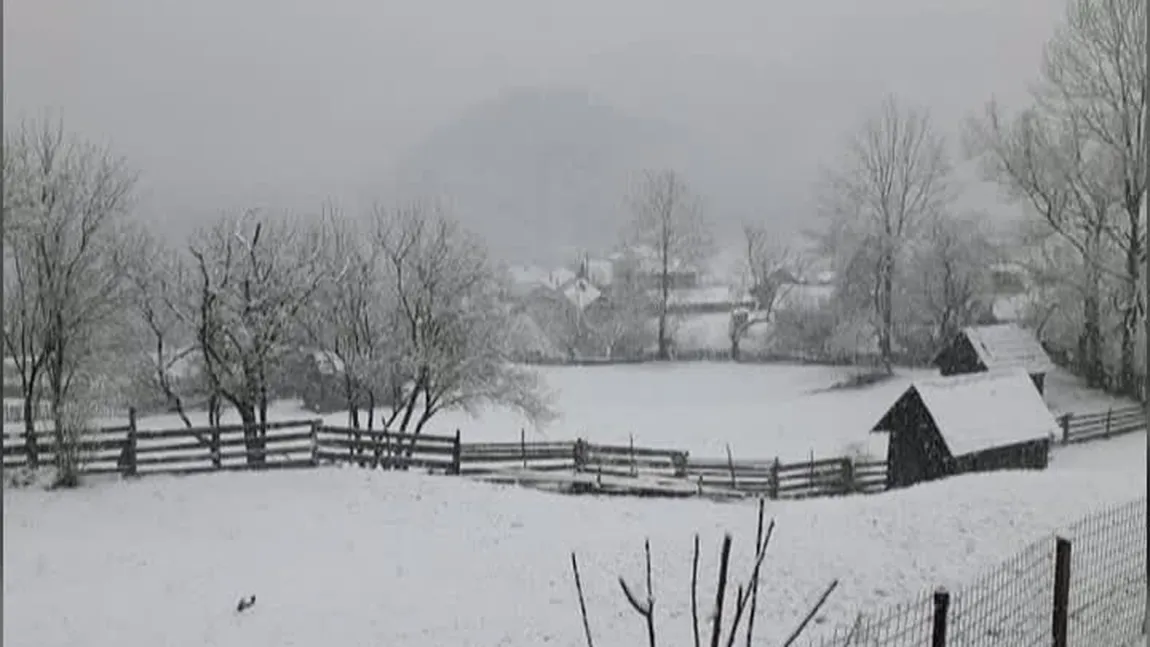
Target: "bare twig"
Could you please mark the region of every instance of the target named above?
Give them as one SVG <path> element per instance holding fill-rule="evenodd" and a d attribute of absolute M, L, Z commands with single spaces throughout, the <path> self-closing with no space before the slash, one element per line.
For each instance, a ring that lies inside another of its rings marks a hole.
<path fill-rule="evenodd" d="M 838 584 L 837 578 L 829 586 L 796 629 L 784 643 L 782 647 L 790 647 L 801 635 L 809 623 L 822 607 Z"/>
<path fill-rule="evenodd" d="M 763 525 L 765 505 L 765 499 L 759 498 L 759 504 L 756 540 L 756 549 L 759 555 L 757 559 L 756 567 L 752 577 L 750 612 L 748 618 L 748 626 L 746 636 L 746 646 L 751 647 L 754 628 L 755 613 L 757 608 L 757 596 L 760 580 L 759 575 L 762 555 L 765 555 L 766 549 L 769 544 L 775 523 L 773 518 L 764 538 Z"/>
<path fill-rule="evenodd" d="M 571 561 L 579 602 L 582 621 L 587 644 L 587 647 L 594 647 L 585 600 L 576 555 L 574 551 L 571 552 Z"/>
<path fill-rule="evenodd" d="M 700 554 L 700 536 L 696 533 L 694 539 L 692 570 L 691 595 L 691 606 L 692 620 L 694 643 L 694 647 L 701 647 L 700 639 L 697 592 L 699 558 Z"/>
<path fill-rule="evenodd" d="M 728 575 L 729 561 L 732 539 L 729 533 L 724 536 L 721 552 L 719 576 L 713 620 L 711 640 L 711 647 L 719 647 L 722 624 L 722 614 Z"/>
<path fill-rule="evenodd" d="M 650 544 L 649 539 L 644 543 L 646 566 L 646 583 L 647 589 L 645 602 L 641 602 L 631 590 L 622 576 L 617 579 L 628 601 L 636 612 L 645 619 L 648 632 L 649 647 L 656 647 L 656 641 L 654 619 L 654 600 L 652 586 Z"/>

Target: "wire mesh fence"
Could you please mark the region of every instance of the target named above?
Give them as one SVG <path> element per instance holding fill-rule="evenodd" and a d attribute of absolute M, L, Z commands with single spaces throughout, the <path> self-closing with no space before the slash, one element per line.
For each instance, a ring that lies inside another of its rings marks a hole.
<path fill-rule="evenodd" d="M 999 567 L 949 592 L 941 609 L 931 593 L 877 612 L 860 613 L 852 622 L 834 627 L 811 640 L 809 647 L 928 647 L 941 644 L 947 647 L 1034 647 L 1055 645 L 1057 580 L 1056 537 L 1051 536 L 1028 546 Z M 1075 647 L 1128 647 L 1143 639 L 1146 607 L 1147 567 L 1147 499 L 1140 499 L 1102 510 L 1073 524 L 1058 536 L 1070 542 L 1070 560 L 1062 560 L 1070 575 L 1063 582 L 1066 603 L 1065 615 L 1066 644 Z M 934 642 L 936 622 L 943 625 L 944 642 Z"/>
<path fill-rule="evenodd" d="M 1146 601 L 1147 549 L 1146 522 L 1146 500 L 1142 499 L 1103 511 L 1077 522 L 1061 535 L 1072 542 L 1068 619 L 1070 644 L 1078 646 L 1129 645 L 1142 636 Z"/>

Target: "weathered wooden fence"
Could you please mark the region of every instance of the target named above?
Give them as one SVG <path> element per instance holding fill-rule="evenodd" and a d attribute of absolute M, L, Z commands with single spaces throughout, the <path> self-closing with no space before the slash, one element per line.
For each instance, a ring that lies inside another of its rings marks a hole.
<path fill-rule="evenodd" d="M 305 468 L 328 464 L 345 464 L 378 469 L 419 469 L 434 473 L 468 476 L 486 481 L 522 484 L 561 491 L 656 496 L 709 496 L 721 498 L 760 496 L 784 499 L 885 490 L 885 462 L 839 458 L 799 462 L 692 459 L 686 451 L 591 443 L 583 439 L 567 442 L 528 442 L 524 433 L 518 443 L 462 443 L 460 435 L 406 434 L 328 426 L 317 420 L 277 421 L 245 430 L 244 424 L 155 430 L 139 428 L 133 415 L 127 425 L 99 428 L 85 434 L 76 444 L 85 472 L 95 474 L 188 474 L 242 470 Z M 6 469 L 27 465 L 28 454 L 24 432 L 7 432 L 3 438 L 3 464 Z M 39 462 L 50 465 L 55 458 L 55 437 L 50 430 L 35 433 Z"/>
<path fill-rule="evenodd" d="M 1141 405 L 1126 405 L 1086 414 L 1066 414 L 1060 417 L 1059 421 L 1062 432 L 1059 442 L 1064 445 L 1103 439 L 1146 430 L 1145 411 Z"/>
<path fill-rule="evenodd" d="M 750 496 L 787 499 L 879 492 L 886 490 L 886 461 L 841 457 L 783 463 L 780 459 L 754 460 L 712 459 L 691 457 L 686 451 L 591 443 L 585 440 L 529 442 L 521 431 L 519 442 L 462 443 L 458 430 L 454 435 L 408 434 L 327 426 L 317 419 L 274 422 L 245 431 L 244 425 L 153 430 L 139 428 L 133 414 L 127 425 L 99 428 L 83 436 L 77 447 L 87 473 L 154 474 L 184 474 L 255 469 L 307 468 L 325 464 L 344 464 L 383 469 L 420 469 L 435 473 L 462 475 L 493 482 L 514 483 L 561 491 L 658 496 L 709 496 L 719 498 Z M 1141 407 L 1135 405 L 1060 418 L 1063 445 L 1107 438 L 1146 429 Z M 8 430 L 3 436 L 3 466 L 10 468 L 26 465 L 28 454 L 23 431 Z M 35 433 L 41 463 L 52 463 L 55 455 L 55 438 L 50 430 Z"/>

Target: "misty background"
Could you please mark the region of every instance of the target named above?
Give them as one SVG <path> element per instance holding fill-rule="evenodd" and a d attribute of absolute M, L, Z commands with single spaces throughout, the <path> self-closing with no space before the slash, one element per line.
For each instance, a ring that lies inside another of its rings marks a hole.
<path fill-rule="evenodd" d="M 508 261 L 552 263 L 613 245 L 622 226 L 627 175 L 644 167 L 675 167 L 702 198 L 721 238 L 747 219 L 765 223 L 782 237 L 814 224 L 814 187 L 819 172 L 887 93 L 930 108 L 938 128 L 956 143 L 961 122 L 993 96 L 1010 105 L 1024 98 L 1063 4 L 1049 0 L 822 0 L 803 2 L 643 0 L 610 1 L 489 0 L 483 3 L 440 0 L 269 0 L 176 2 L 172 0 L 9 0 L 4 3 L 4 117 L 58 115 L 71 130 L 111 147 L 141 173 L 137 213 L 175 238 L 223 210 L 257 207 L 310 211 L 332 198 L 351 210 L 409 195 L 434 193 L 449 201 L 462 221 L 485 237 L 496 256 Z M 966 205 L 1009 217 L 993 186 L 965 192 Z"/>

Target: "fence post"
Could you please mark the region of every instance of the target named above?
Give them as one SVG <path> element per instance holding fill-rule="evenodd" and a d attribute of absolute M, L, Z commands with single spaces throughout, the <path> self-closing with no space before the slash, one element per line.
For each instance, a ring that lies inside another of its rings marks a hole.
<path fill-rule="evenodd" d="M 221 434 L 219 426 L 213 426 L 210 431 L 210 443 L 209 447 L 210 451 L 212 464 L 215 469 L 219 469 L 222 467 L 221 444 Z"/>
<path fill-rule="evenodd" d="M 1113 407 L 1108 409 L 1106 418 L 1104 434 L 1104 438 L 1109 438 L 1111 434 L 1112 423 L 1112 419 Z"/>
<path fill-rule="evenodd" d="M 779 498 L 779 482 L 780 462 L 778 457 L 776 457 L 771 465 L 769 475 L 769 495 L 771 499 L 776 500 Z"/>
<path fill-rule="evenodd" d="M 137 435 L 137 415 L 135 407 L 129 408 L 129 421 L 125 446 L 124 451 L 124 462 L 123 469 L 124 476 L 131 477 L 137 476 L 138 472 L 137 457 L 138 442 Z"/>
<path fill-rule="evenodd" d="M 1068 647 L 1068 618 L 1071 560 L 1071 541 L 1061 537 L 1056 537 L 1056 545 L 1052 629 L 1053 647 Z"/>
<path fill-rule="evenodd" d="M 582 438 L 578 438 L 575 442 L 573 450 L 573 454 L 574 468 L 575 472 L 582 472 L 584 468 L 586 460 L 586 447 L 585 442 Z"/>
<path fill-rule="evenodd" d="M 319 465 L 319 455 L 318 436 L 320 424 L 320 420 L 316 419 L 311 422 L 310 429 L 310 464 L 314 467 Z"/>
<path fill-rule="evenodd" d="M 842 488 L 844 494 L 848 494 L 853 493 L 856 489 L 855 485 L 854 464 L 851 458 L 847 457 L 842 459 L 841 467 L 842 479 L 843 483 Z"/>
<path fill-rule="evenodd" d="M 934 592 L 933 599 L 934 610 L 932 628 L 932 638 L 931 647 L 946 647 L 947 637 L 947 628 L 948 614 L 950 599 L 950 593 L 944 588 L 939 588 Z"/>
<path fill-rule="evenodd" d="M 629 449 L 630 471 L 632 477 L 637 476 L 637 469 L 635 455 L 634 439 L 633 434 L 629 434 Z"/>
<path fill-rule="evenodd" d="M 522 466 L 524 469 L 528 469 L 528 463 L 526 447 L 525 429 L 521 427 L 520 443 Z"/>
<path fill-rule="evenodd" d="M 454 441 L 452 449 L 452 460 L 451 475 L 455 475 L 457 476 L 461 474 L 461 436 L 460 431 L 458 428 L 455 433 Z"/>
<path fill-rule="evenodd" d="M 1072 414 L 1070 413 L 1066 413 L 1059 418 L 1059 422 L 1062 432 L 1061 444 L 1064 445 L 1068 444 L 1070 439 L 1070 425 Z"/>

